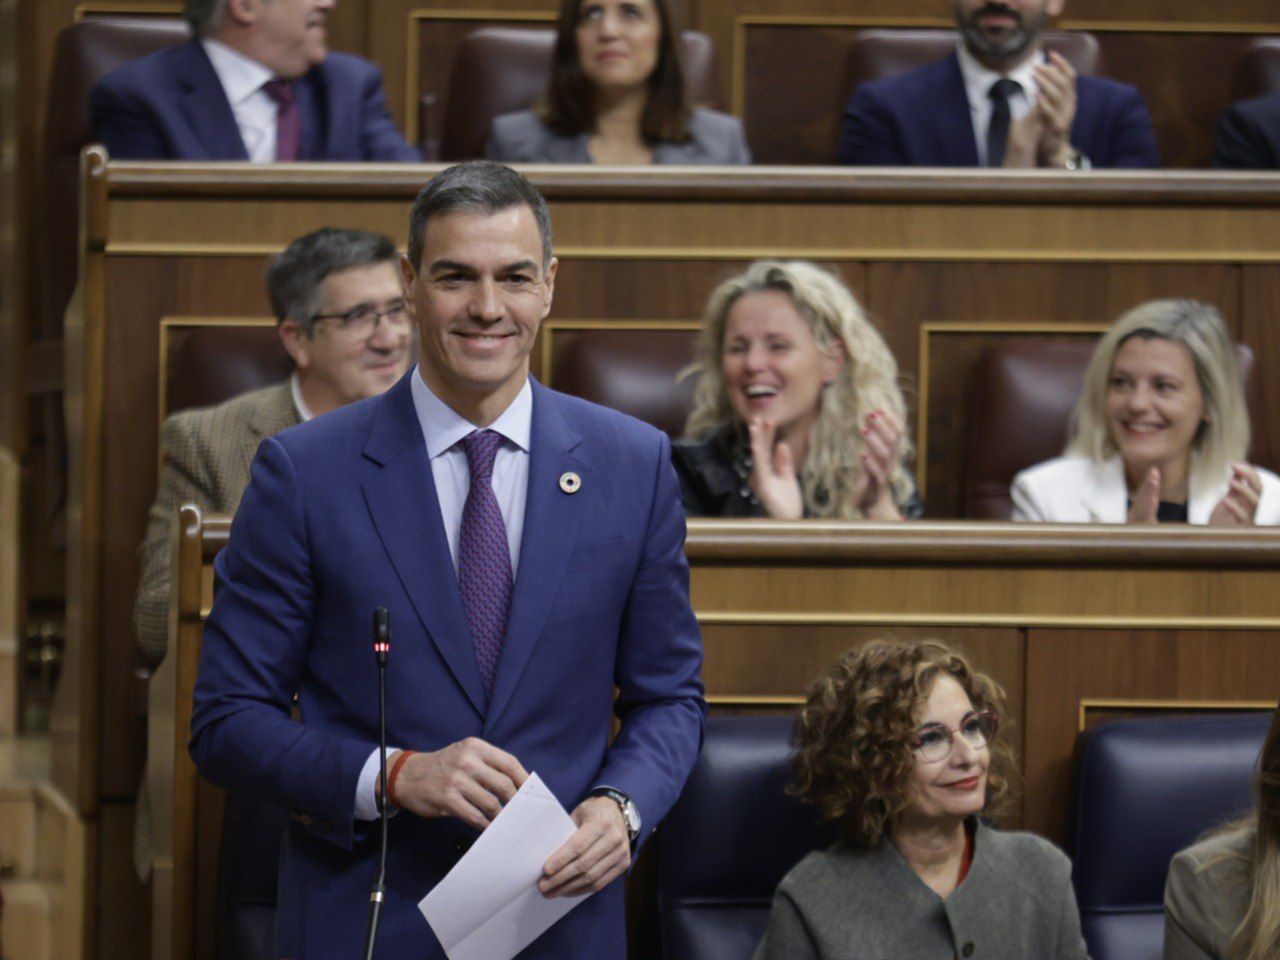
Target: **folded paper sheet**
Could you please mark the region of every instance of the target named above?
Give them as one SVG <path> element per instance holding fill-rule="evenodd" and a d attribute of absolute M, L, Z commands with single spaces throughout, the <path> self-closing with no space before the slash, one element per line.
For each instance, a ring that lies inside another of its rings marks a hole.
<path fill-rule="evenodd" d="M 451 960 L 509 960 L 587 896 L 545 899 L 536 888 L 545 862 L 575 831 L 574 823 L 536 773 L 532 774 L 460 861 L 418 905 Z"/>

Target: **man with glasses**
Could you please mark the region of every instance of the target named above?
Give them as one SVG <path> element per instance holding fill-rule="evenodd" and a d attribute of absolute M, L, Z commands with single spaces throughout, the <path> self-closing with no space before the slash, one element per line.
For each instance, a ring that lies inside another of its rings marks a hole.
<path fill-rule="evenodd" d="M 381 234 L 326 228 L 294 240 L 268 267 L 266 284 L 281 339 L 296 368 L 287 380 L 240 395 L 214 407 L 177 412 L 162 424 L 160 439 L 162 468 L 142 550 L 140 582 L 135 605 L 135 626 L 144 657 L 156 664 L 166 653 L 170 588 L 171 536 L 177 507 L 192 501 L 211 513 L 234 513 L 249 481 L 249 467 L 260 441 L 282 430 L 358 400 L 382 394 L 406 372 L 412 355 L 413 323 L 399 272 L 399 255 L 392 241 Z M 151 831 L 145 785 L 139 796 L 139 820 L 135 838 L 135 864 L 143 878 L 150 872 Z"/>

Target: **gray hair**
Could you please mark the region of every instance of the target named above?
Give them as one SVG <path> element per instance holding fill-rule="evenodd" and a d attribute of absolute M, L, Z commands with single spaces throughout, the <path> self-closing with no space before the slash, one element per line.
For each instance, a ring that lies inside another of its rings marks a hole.
<path fill-rule="evenodd" d="M 277 322 L 293 319 L 301 323 L 307 335 L 311 336 L 314 330 L 313 316 L 320 308 L 321 284 L 329 275 L 349 269 L 381 263 L 398 264 L 398 253 L 393 242 L 382 234 L 335 228 L 323 228 L 293 240 L 267 267 L 266 286 Z"/>
<path fill-rule="evenodd" d="M 1085 373 L 1083 391 L 1073 413 L 1066 453 L 1102 462 L 1118 453 L 1107 412 L 1107 395 L 1114 359 L 1121 346 L 1131 338 L 1162 339 L 1183 345 L 1189 352 L 1203 398 L 1205 419 L 1193 439 L 1192 448 L 1196 455 L 1191 482 L 1196 489 L 1219 482 L 1232 461 L 1244 460 L 1249 445 L 1250 425 L 1235 348 L 1220 313 L 1212 306 L 1190 299 L 1165 299 L 1146 302 L 1123 314 L 1099 341 Z"/>
<path fill-rule="evenodd" d="M 426 225 L 431 218 L 459 211 L 478 211 L 490 214 L 522 205 L 529 207 L 538 226 L 542 249 L 542 267 L 546 271 L 553 257 L 551 219 L 545 199 L 525 177 L 505 165 L 487 160 L 475 160 L 451 166 L 432 178 L 418 194 L 411 209 L 409 229 L 408 258 L 415 270 L 421 270 Z"/>
<path fill-rule="evenodd" d="M 226 14 L 227 0 L 185 0 L 184 16 L 191 26 L 194 34 L 198 36 L 210 36 L 219 29 Z"/>

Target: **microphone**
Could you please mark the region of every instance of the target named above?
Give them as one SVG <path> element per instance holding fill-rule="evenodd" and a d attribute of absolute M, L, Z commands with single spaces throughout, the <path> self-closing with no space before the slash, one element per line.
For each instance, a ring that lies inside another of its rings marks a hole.
<path fill-rule="evenodd" d="M 389 613 L 385 607 L 377 607 L 373 614 L 373 648 L 378 668 L 380 777 L 380 794 L 378 800 L 380 831 L 379 865 L 370 897 L 370 909 L 364 954 L 365 960 L 372 960 L 385 892 L 385 879 L 388 842 L 386 705 L 385 684 L 385 675 L 390 645 Z"/>

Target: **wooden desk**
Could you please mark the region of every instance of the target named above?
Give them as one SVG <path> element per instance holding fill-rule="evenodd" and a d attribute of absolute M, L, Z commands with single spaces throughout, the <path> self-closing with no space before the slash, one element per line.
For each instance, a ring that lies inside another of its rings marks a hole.
<path fill-rule="evenodd" d="M 688 539 L 693 605 L 701 623 L 706 657 L 703 675 L 713 713 L 793 710 L 814 677 L 839 654 L 871 636 L 935 637 L 957 642 L 1006 689 L 1011 716 L 1006 719 L 1026 778 L 1020 813 L 1011 820 L 1064 844 L 1074 742 L 1077 734 L 1098 720 L 1176 712 L 1273 707 L 1280 668 L 1280 595 L 1274 589 L 1280 541 L 1268 531 L 944 523 L 899 525 L 694 521 Z M 153 957 L 187 960 L 195 942 L 211 943 L 211 910 L 220 814 L 219 794 L 199 779 L 186 751 L 201 625 L 212 601 L 212 562 L 230 532 L 228 520 L 185 509 L 181 517 L 175 612 L 178 657 L 170 658 L 152 685 L 153 765 L 149 773 L 157 801 Z"/>

